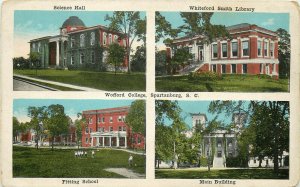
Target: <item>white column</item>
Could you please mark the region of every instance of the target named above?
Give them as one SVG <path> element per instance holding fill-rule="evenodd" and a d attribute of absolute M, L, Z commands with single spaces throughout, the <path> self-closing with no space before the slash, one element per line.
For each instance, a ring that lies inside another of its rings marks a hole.
<path fill-rule="evenodd" d="M 56 66 L 59 66 L 59 50 L 60 52 L 59 47 L 59 41 L 56 41 Z"/>
<path fill-rule="evenodd" d="M 111 147 L 111 137 L 109 137 L 109 147 Z"/>
<path fill-rule="evenodd" d="M 102 147 L 104 147 L 104 137 L 102 137 Z"/>
<path fill-rule="evenodd" d="M 99 137 L 97 137 L 96 147 L 97 146 L 99 145 Z"/>
<path fill-rule="evenodd" d="M 127 137 L 125 135 L 125 148 L 127 148 Z"/>
<path fill-rule="evenodd" d="M 116 139 L 117 147 L 119 147 L 119 137 L 118 136 L 116 137 L 117 141 Z"/>
<path fill-rule="evenodd" d="M 92 138 L 91 147 L 93 147 L 94 143 L 94 137 L 90 137 Z"/>

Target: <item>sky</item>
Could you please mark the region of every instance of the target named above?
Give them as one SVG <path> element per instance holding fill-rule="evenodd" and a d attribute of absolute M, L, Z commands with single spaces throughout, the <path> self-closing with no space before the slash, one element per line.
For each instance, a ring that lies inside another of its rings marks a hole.
<path fill-rule="evenodd" d="M 206 114 L 206 115 L 208 119 L 206 120 L 210 121 L 214 119 L 214 117 L 218 114 L 212 114 L 208 112 L 209 105 L 211 101 L 203 101 L 195 100 L 193 101 L 178 101 L 178 104 L 181 109 L 182 109 L 181 116 L 184 120 L 187 125 L 191 128 L 192 126 L 192 116 L 189 114 L 193 113 L 197 113 Z M 232 121 L 232 116 L 226 116 L 225 112 L 223 112 L 219 114 L 217 120 L 222 122 L 226 125 L 229 125 Z M 166 125 L 170 125 L 172 122 L 169 120 L 165 118 L 165 121 L 164 121 Z M 249 102 L 245 102 L 246 104 Z"/>
<path fill-rule="evenodd" d="M 30 121 L 30 119 L 27 115 L 27 110 L 29 106 L 40 107 L 44 106 L 48 106 L 52 104 L 60 104 L 64 106 L 66 115 L 68 115 L 73 121 L 77 118 L 77 114 L 80 113 L 85 110 L 92 110 L 110 108 L 126 106 L 130 106 L 131 104 L 134 100 L 109 100 L 81 99 L 28 99 L 15 99 L 13 103 L 13 116 L 18 118 L 17 119 L 21 122 L 25 122 Z"/>
<path fill-rule="evenodd" d="M 275 31 L 279 28 L 283 28 L 289 32 L 289 14 L 287 13 L 252 13 L 220 12 L 215 12 L 212 17 L 211 19 L 211 23 L 214 24 L 219 24 L 227 26 L 244 23 L 255 24 L 259 26 L 270 30 Z M 184 24 L 181 17 L 179 12 L 160 12 L 172 26 L 172 28 L 176 28 Z M 156 45 L 164 47 L 162 40 Z"/>
<path fill-rule="evenodd" d="M 29 40 L 37 38 L 46 36 L 59 35 L 59 29 L 62 25 L 66 19 L 67 19 L 71 16 L 78 16 L 84 23 L 86 27 L 98 25 L 108 26 L 109 22 L 104 20 L 106 15 L 112 15 L 113 12 L 103 11 L 50 11 L 28 10 L 16 10 L 14 13 L 14 57 L 22 56 L 27 58 L 29 53 Z M 140 12 L 141 18 L 145 18 L 146 12 Z M 136 42 L 133 46 L 139 45 Z"/>

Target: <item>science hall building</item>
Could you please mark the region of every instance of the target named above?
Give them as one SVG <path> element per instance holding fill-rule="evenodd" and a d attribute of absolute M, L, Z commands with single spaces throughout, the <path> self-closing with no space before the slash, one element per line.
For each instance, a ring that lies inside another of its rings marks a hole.
<path fill-rule="evenodd" d="M 113 71 L 114 67 L 106 63 L 108 53 L 107 49 L 110 44 L 117 43 L 121 46 L 126 46 L 128 39 L 125 33 L 115 32 L 106 27 L 99 25 L 88 27 L 86 27 L 83 21 L 76 16 L 70 16 L 61 26 L 59 35 L 53 36 L 47 36 L 30 40 L 30 52 L 38 52 L 40 55 L 40 68 L 48 68 L 71 69 L 89 69 L 97 71 Z M 121 71 L 127 71 L 128 62 L 125 57 L 122 66 L 118 69 Z M 34 67 L 34 64 L 30 64 L 31 67 Z"/>
<path fill-rule="evenodd" d="M 278 78 L 279 67 L 278 54 L 278 36 L 276 32 L 263 28 L 253 24 L 243 23 L 235 25 L 226 28 L 229 33 L 230 37 L 226 38 L 218 38 L 208 44 L 204 42 L 206 40 L 205 36 L 200 35 L 186 36 L 174 39 L 171 43 L 167 45 L 167 58 L 171 59 L 179 48 L 187 47 L 192 57 L 189 61 L 189 65 L 182 68 L 179 73 L 184 74 L 191 72 L 209 72 L 207 71 L 215 72 L 219 74 L 253 74 L 251 75 L 262 74 Z"/>

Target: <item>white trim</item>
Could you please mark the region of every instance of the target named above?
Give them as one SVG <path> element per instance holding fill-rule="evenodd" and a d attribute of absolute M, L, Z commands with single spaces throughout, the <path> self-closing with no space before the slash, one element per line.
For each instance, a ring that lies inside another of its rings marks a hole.
<path fill-rule="evenodd" d="M 249 38 L 242 38 L 241 41 L 241 57 L 248 57 L 250 56 L 250 40 Z M 249 54 L 246 56 L 243 54 L 243 42 L 244 42 L 247 41 L 248 43 L 248 52 Z"/>
<path fill-rule="evenodd" d="M 263 44 L 262 46 L 263 42 L 263 39 L 260 39 L 260 37 L 257 41 L 257 55 L 258 57 L 262 57 L 263 49 L 262 51 Z M 258 42 L 262 43 L 261 44 L 261 45 L 260 48 L 261 46 L 260 51 L 260 55 L 258 55 Z"/>
<path fill-rule="evenodd" d="M 251 63 L 255 64 L 266 63 L 272 63 L 277 64 L 279 63 L 278 59 L 270 59 L 258 58 L 260 59 L 254 58 L 256 59 L 246 59 L 230 60 L 215 60 L 210 62 L 210 64 L 244 64 L 248 63 L 247 64 Z"/>
<path fill-rule="evenodd" d="M 270 47 L 269 52 L 271 58 L 274 58 L 275 54 L 274 56 L 275 50 L 275 42 L 274 41 L 270 41 L 270 45 L 269 43 Z M 271 50 L 271 43 L 273 46 Z M 271 51 L 273 51 L 273 53 L 271 56 Z"/>
<path fill-rule="evenodd" d="M 263 44 L 264 48 L 263 53 L 264 53 L 264 57 L 269 57 L 270 56 L 269 51 L 270 53 L 269 47 L 270 49 L 269 43 L 270 45 L 270 41 L 266 39 L 263 41 L 264 46 Z M 267 43 L 267 46 L 266 44 L 267 47 L 267 51 L 265 55 L 265 43 Z M 266 56 L 266 54 L 267 54 L 267 55 Z"/>

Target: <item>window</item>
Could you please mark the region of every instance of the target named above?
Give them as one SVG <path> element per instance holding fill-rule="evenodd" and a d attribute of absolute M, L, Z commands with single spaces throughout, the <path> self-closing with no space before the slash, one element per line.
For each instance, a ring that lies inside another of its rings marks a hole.
<path fill-rule="evenodd" d="M 137 143 L 140 144 L 141 142 L 141 137 L 138 137 Z"/>
<path fill-rule="evenodd" d="M 126 126 L 123 126 L 123 131 L 126 131 Z"/>
<path fill-rule="evenodd" d="M 101 122 L 101 118 L 99 116 L 97 119 L 98 124 L 99 123 Z"/>
<path fill-rule="evenodd" d="M 95 62 L 95 52 L 92 51 L 91 54 L 91 63 L 94 64 Z"/>
<path fill-rule="evenodd" d="M 123 121 L 122 120 L 122 116 L 119 116 L 118 119 L 119 122 Z"/>
<path fill-rule="evenodd" d="M 118 40 L 118 36 L 116 35 L 114 35 L 114 42 L 118 43 L 117 42 Z"/>
<path fill-rule="evenodd" d="M 113 127 L 111 125 L 109 128 L 110 133 L 111 132 L 113 131 Z"/>
<path fill-rule="evenodd" d="M 231 46 L 232 50 L 231 48 L 232 54 L 231 56 L 233 57 L 237 57 L 238 55 L 238 43 L 236 41 L 232 41 L 234 42 L 231 42 Z"/>
<path fill-rule="evenodd" d="M 90 138 L 90 142 L 89 143 L 93 142 L 92 141 L 92 138 Z"/>
<path fill-rule="evenodd" d="M 109 122 L 112 123 L 113 121 L 113 117 L 110 117 Z"/>
<path fill-rule="evenodd" d="M 86 127 L 85 132 L 85 133 L 89 133 L 89 131 L 88 127 Z"/>
<path fill-rule="evenodd" d="M 95 34 L 93 31 L 90 35 L 90 44 L 92 47 L 95 43 Z"/>
<path fill-rule="evenodd" d="M 247 64 L 242 64 L 242 68 L 243 74 L 247 74 Z"/>
<path fill-rule="evenodd" d="M 84 54 L 82 52 L 80 55 L 80 64 L 83 64 L 84 62 Z"/>
<path fill-rule="evenodd" d="M 213 58 L 217 58 L 218 57 L 218 53 L 217 44 L 212 44 Z"/>
<path fill-rule="evenodd" d="M 74 63 L 74 55 L 72 53 L 71 57 L 70 61 L 71 59 L 71 65 L 75 64 Z"/>
<path fill-rule="evenodd" d="M 80 36 L 80 47 L 84 47 L 85 45 L 85 36 L 86 35 L 82 34 Z"/>
<path fill-rule="evenodd" d="M 35 43 L 34 44 L 33 42 L 32 47 L 35 52 Z"/>
<path fill-rule="evenodd" d="M 108 55 L 108 52 L 107 51 L 103 51 L 102 62 L 104 62 L 105 63 L 107 59 Z"/>
<path fill-rule="evenodd" d="M 107 33 L 103 32 L 103 45 L 106 45 L 107 39 Z"/>
<path fill-rule="evenodd" d="M 75 42 L 74 38 L 71 38 L 71 44 L 70 42 L 71 48 L 75 47 Z"/>
<path fill-rule="evenodd" d="M 227 47 L 227 43 L 222 43 L 222 57 L 225 58 L 227 57 L 227 51 L 228 51 Z"/>
<path fill-rule="evenodd" d="M 234 74 L 236 73 L 236 64 L 231 64 L 231 73 Z"/>
<path fill-rule="evenodd" d="M 105 118 L 103 116 L 102 118 L 102 123 L 106 122 L 105 121 Z"/>
<path fill-rule="evenodd" d="M 93 122 L 92 118 L 89 118 L 89 124 L 92 124 Z"/>
<path fill-rule="evenodd" d="M 242 44 L 242 56 L 249 56 L 249 41 L 243 41 Z"/>
<path fill-rule="evenodd" d="M 90 129 L 90 133 L 92 133 L 93 132 L 91 127 Z"/>
<path fill-rule="evenodd" d="M 123 122 L 125 122 L 126 118 L 125 114 L 122 118 Z"/>
<path fill-rule="evenodd" d="M 226 65 L 224 64 L 221 65 L 222 70 L 222 74 L 226 73 Z"/>
<path fill-rule="evenodd" d="M 88 138 L 86 138 L 86 143 L 89 143 Z"/>
<path fill-rule="evenodd" d="M 118 131 L 122 131 L 122 126 L 119 126 L 118 129 Z"/>
<path fill-rule="evenodd" d="M 215 64 L 213 65 L 212 66 L 212 70 L 213 72 L 217 72 L 217 65 Z"/>
<path fill-rule="evenodd" d="M 257 54 L 258 56 L 262 56 L 262 42 L 258 40 L 257 45 Z"/>
<path fill-rule="evenodd" d="M 112 44 L 112 34 L 109 34 L 109 44 Z"/>
<path fill-rule="evenodd" d="M 268 46 L 269 42 L 268 41 L 264 41 L 264 56 L 266 57 L 270 56 L 268 55 L 269 49 L 269 44 Z"/>
<path fill-rule="evenodd" d="M 270 57 L 274 57 L 274 43 L 272 41 L 270 44 Z"/>

